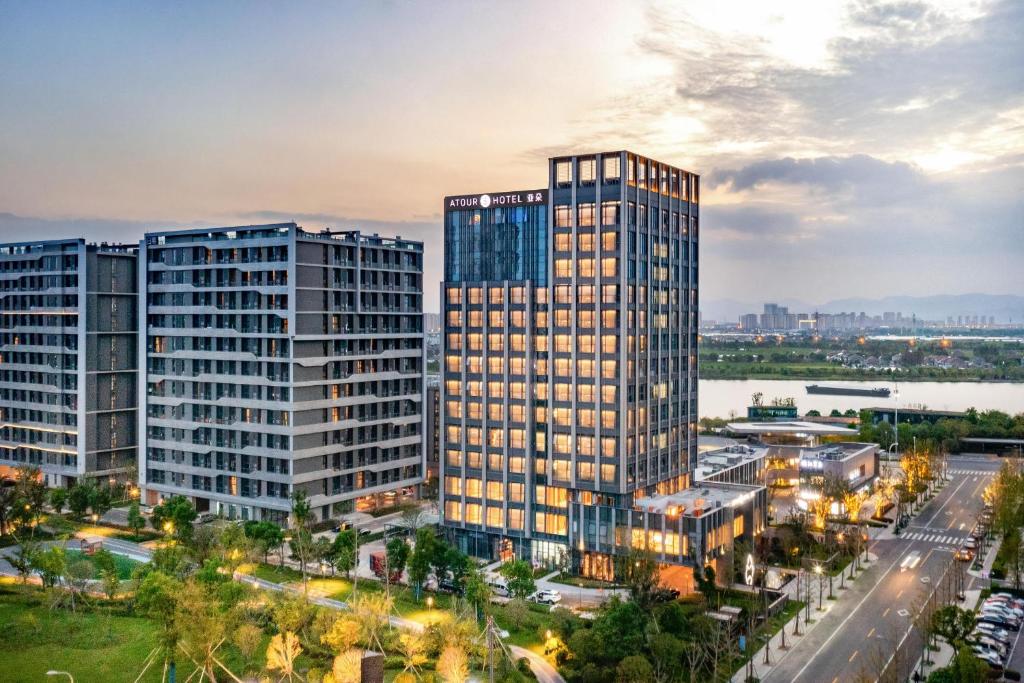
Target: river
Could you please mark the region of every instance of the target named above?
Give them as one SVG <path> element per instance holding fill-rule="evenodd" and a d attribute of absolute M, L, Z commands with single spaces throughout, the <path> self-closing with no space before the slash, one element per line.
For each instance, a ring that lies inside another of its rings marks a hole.
<path fill-rule="evenodd" d="M 833 408 L 844 412 L 847 408 L 859 409 L 877 406 L 892 406 L 896 403 L 892 395 L 888 398 L 858 396 L 808 395 L 805 388 L 809 384 L 833 386 L 880 387 L 896 388 L 894 383 L 881 380 L 859 382 L 812 380 L 708 380 L 700 379 L 698 396 L 700 416 L 725 418 L 743 416 L 754 392 L 761 392 L 766 405 L 774 398 L 794 398 L 801 415 L 814 408 L 826 416 Z M 1011 414 L 1024 413 L 1024 383 L 950 382 L 903 382 L 898 385 L 900 407 L 963 411 L 971 407 L 981 410 L 997 409 Z"/>

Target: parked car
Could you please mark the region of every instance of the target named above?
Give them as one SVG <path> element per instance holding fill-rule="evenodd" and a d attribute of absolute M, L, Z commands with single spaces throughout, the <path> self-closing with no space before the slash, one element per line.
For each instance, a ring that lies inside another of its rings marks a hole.
<path fill-rule="evenodd" d="M 1019 619 L 1024 619 L 1024 611 L 1009 601 L 988 599 L 983 605 L 983 607 L 994 607 L 1011 613 Z"/>
<path fill-rule="evenodd" d="M 976 621 L 980 624 L 987 623 L 999 628 L 1001 628 L 1015 632 L 1019 630 L 1019 622 L 1008 620 L 1003 617 L 993 615 L 979 614 Z"/>
<path fill-rule="evenodd" d="M 677 599 L 680 595 L 680 591 L 674 588 L 662 587 L 657 587 L 652 593 L 652 600 L 655 602 L 669 602 Z"/>
<path fill-rule="evenodd" d="M 540 590 L 528 597 L 529 600 L 540 604 L 553 605 L 561 601 L 562 597 L 558 590 Z"/>
<path fill-rule="evenodd" d="M 1007 630 L 985 622 L 976 624 L 975 633 L 985 634 L 996 638 L 1003 642 L 1012 642 L 1013 638 Z"/>
<path fill-rule="evenodd" d="M 1010 645 L 1013 641 L 1007 632 L 1000 630 L 992 630 L 976 629 L 971 635 L 976 638 L 989 638 L 999 643 L 1005 647 Z"/>
<path fill-rule="evenodd" d="M 972 650 L 976 656 L 986 662 L 992 667 L 1002 667 L 1002 659 L 996 652 L 979 645 L 974 645 Z"/>
<path fill-rule="evenodd" d="M 462 596 L 463 590 L 451 580 L 446 578 L 438 582 L 437 587 L 437 592 L 449 593 Z"/>
<path fill-rule="evenodd" d="M 1005 659 L 1008 651 L 1008 647 L 993 639 L 986 636 L 982 636 L 975 639 L 975 642 L 994 651 L 999 655 L 1001 659 Z"/>
<path fill-rule="evenodd" d="M 971 550 L 976 550 L 977 546 L 977 543 L 974 538 L 968 538 L 964 544 L 964 548 Z"/>

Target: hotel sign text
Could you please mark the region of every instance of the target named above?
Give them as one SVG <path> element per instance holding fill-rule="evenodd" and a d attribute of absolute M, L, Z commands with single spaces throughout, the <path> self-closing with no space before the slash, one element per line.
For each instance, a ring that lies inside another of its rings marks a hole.
<path fill-rule="evenodd" d="M 480 208 L 485 209 L 493 207 L 503 207 L 533 205 L 546 203 L 547 197 L 547 190 L 541 190 L 455 196 L 445 197 L 445 207 L 446 211 Z"/>

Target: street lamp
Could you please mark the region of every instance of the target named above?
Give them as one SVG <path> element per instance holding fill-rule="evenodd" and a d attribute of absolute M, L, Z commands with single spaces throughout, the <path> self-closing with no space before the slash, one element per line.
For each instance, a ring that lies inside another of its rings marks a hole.
<path fill-rule="evenodd" d="M 432 609 L 433 608 L 434 600 L 432 596 L 428 596 L 427 599 L 427 603 L 428 609 Z"/>
<path fill-rule="evenodd" d="M 56 670 L 48 670 L 46 673 L 47 676 L 67 676 L 70 682 L 74 683 L 74 678 L 69 672 Z"/>

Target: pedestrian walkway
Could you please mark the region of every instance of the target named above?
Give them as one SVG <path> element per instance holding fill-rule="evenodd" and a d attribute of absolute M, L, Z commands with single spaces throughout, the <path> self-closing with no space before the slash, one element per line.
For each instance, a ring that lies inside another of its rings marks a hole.
<path fill-rule="evenodd" d="M 988 476 L 996 474 L 996 471 L 992 470 L 977 470 L 955 469 L 951 469 L 948 473 L 953 475 L 984 476 Z"/>
<path fill-rule="evenodd" d="M 908 540 L 924 541 L 944 545 L 960 545 L 969 537 L 965 535 L 947 534 L 934 532 L 927 529 L 923 531 L 912 531 L 904 532 L 901 537 Z"/>

